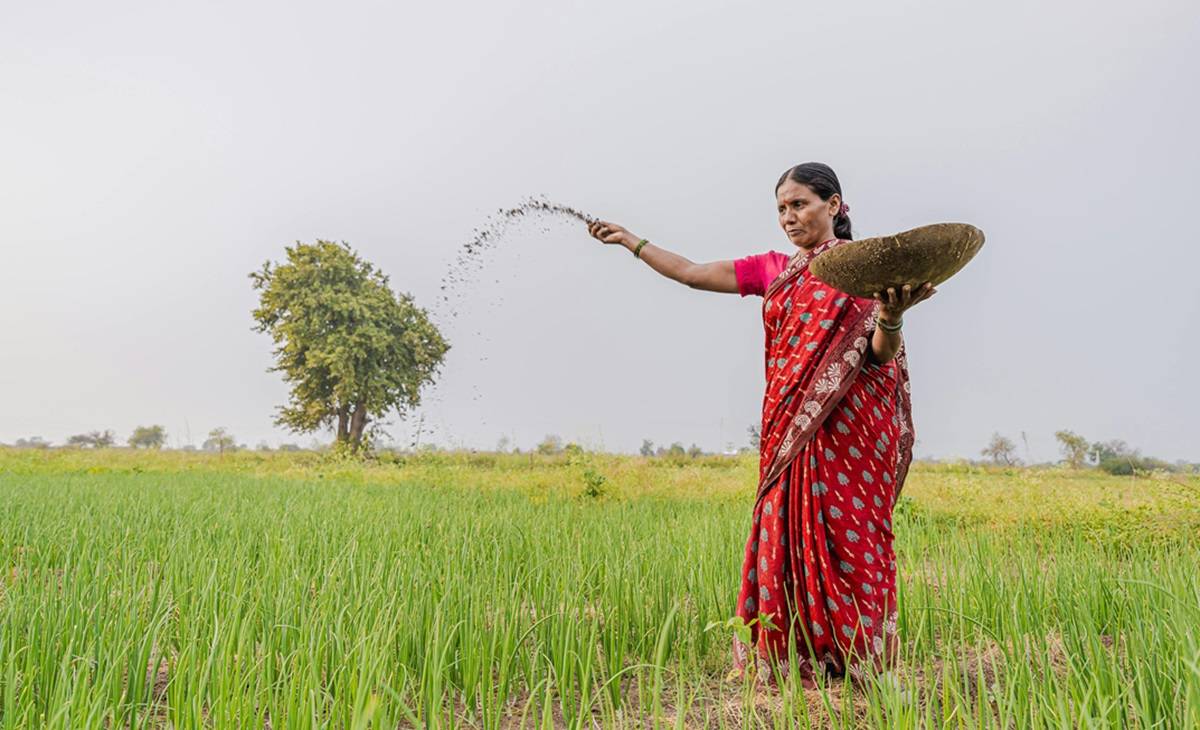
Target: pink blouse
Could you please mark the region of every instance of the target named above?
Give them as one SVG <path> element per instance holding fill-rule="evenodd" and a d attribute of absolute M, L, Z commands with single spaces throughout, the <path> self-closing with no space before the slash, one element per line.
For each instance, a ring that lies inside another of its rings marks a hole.
<path fill-rule="evenodd" d="M 766 253 L 748 256 L 734 261 L 735 275 L 740 295 L 744 297 L 750 295 L 763 296 L 771 283 L 786 267 L 790 257 L 774 250 Z"/>

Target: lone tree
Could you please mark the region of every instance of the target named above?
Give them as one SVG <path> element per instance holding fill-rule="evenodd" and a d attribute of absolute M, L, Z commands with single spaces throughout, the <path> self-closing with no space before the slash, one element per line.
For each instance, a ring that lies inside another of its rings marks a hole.
<path fill-rule="evenodd" d="M 235 437 L 229 433 L 221 426 L 210 431 L 207 438 L 203 443 L 202 448 L 206 451 L 216 451 L 221 454 L 227 451 L 234 451 L 237 449 Z"/>
<path fill-rule="evenodd" d="M 299 243 L 286 249 L 286 264 L 265 263 L 261 270 L 250 274 L 254 289 L 260 292 L 259 307 L 253 311 L 257 331 L 270 334 L 275 344 L 275 367 L 291 387 L 288 405 L 280 407 L 276 423 L 300 434 L 324 427 L 335 428 L 337 444 L 356 452 L 363 448 L 367 426 L 393 409 L 400 414 L 420 404 L 420 387 L 432 382 L 449 346 L 423 310 L 417 307 L 409 294 L 393 294 L 386 276 L 345 244 L 319 240 L 312 244 Z"/>
<path fill-rule="evenodd" d="M 1060 449 L 1071 469 L 1078 469 L 1082 467 L 1087 457 L 1090 445 L 1085 438 L 1068 430 L 1057 431 L 1055 436 L 1060 445 Z"/>
<path fill-rule="evenodd" d="M 982 455 L 986 456 L 992 459 L 995 463 L 1010 466 L 1014 465 L 1018 462 L 1015 456 L 1016 446 L 1011 440 L 995 432 L 988 447 L 982 450 Z"/>
<path fill-rule="evenodd" d="M 154 425 L 152 426 L 138 426 L 128 440 L 128 445 L 134 448 L 141 448 L 160 449 L 165 444 L 166 434 L 164 427 L 160 425 Z"/>

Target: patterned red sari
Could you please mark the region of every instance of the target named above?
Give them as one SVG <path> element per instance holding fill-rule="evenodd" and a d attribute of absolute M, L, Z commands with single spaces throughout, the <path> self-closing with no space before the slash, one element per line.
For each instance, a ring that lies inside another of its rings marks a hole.
<path fill-rule="evenodd" d="M 736 614 L 751 625 L 752 649 L 762 666 L 788 671 L 789 642 L 801 675 L 811 678 L 818 671 L 834 675 L 885 665 L 896 651 L 896 565 L 893 551 L 892 510 L 910 464 L 913 439 L 907 370 L 903 350 L 890 362 L 881 366 L 870 359 L 870 340 L 875 324 L 875 301 L 842 293 L 810 275 L 807 266 L 813 256 L 847 241 L 833 240 L 794 257 L 765 292 L 763 313 L 767 344 L 766 385 L 761 429 L 760 478 L 751 531 L 746 547 Z M 742 669 L 750 659 L 751 649 L 735 638 L 735 664 Z"/>

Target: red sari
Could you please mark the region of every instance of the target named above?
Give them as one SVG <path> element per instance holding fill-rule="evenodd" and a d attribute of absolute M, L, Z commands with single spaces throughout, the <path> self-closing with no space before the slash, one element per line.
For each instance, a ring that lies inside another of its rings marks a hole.
<path fill-rule="evenodd" d="M 801 674 L 810 678 L 819 671 L 835 675 L 886 664 L 896 651 L 896 567 L 893 549 L 892 509 L 908 471 L 913 441 L 907 369 L 903 351 L 883 366 L 870 359 L 870 340 L 875 324 L 875 301 L 842 293 L 809 274 L 807 266 L 813 256 L 848 241 L 830 240 L 808 253 L 799 252 L 765 291 L 763 314 L 767 342 L 766 381 L 761 430 L 760 477 L 751 532 L 746 547 L 736 614 L 751 625 L 752 650 L 763 666 L 776 666 L 787 674 L 790 641 Z M 741 669 L 750 659 L 750 648 L 735 638 L 735 664 Z"/>

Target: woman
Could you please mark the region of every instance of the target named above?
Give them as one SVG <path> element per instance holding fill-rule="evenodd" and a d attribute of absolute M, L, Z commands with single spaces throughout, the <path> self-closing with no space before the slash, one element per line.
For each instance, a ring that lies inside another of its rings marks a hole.
<path fill-rule="evenodd" d="M 775 252 L 700 265 L 641 239 L 617 224 L 601 221 L 589 225 L 589 233 L 604 243 L 623 245 L 661 275 L 701 290 L 764 296 L 763 317 L 766 334 L 766 382 L 761 429 L 759 486 L 743 566 L 736 614 L 751 627 L 751 648 L 735 640 L 735 664 L 742 669 L 754 654 L 760 667 L 774 667 L 787 674 L 792 656 L 803 682 L 811 685 L 817 671 L 835 675 L 884 666 L 896 650 L 896 574 L 891 515 L 910 463 L 913 440 L 908 378 L 901 333 L 903 312 L 936 292 L 931 285 L 877 293 L 874 300 L 841 293 L 808 273 L 810 259 L 851 239 L 851 224 L 837 176 L 826 164 L 806 163 L 787 170 L 775 186 L 779 224 L 797 250 L 791 257 Z"/>

